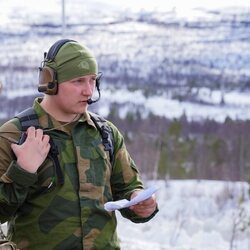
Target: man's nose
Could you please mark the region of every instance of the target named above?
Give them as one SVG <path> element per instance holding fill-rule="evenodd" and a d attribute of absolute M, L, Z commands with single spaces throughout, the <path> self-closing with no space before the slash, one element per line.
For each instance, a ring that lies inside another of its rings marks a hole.
<path fill-rule="evenodd" d="M 91 83 L 87 82 L 86 81 L 83 85 L 83 90 L 82 91 L 84 95 L 91 96 L 93 93 L 93 85 Z"/>

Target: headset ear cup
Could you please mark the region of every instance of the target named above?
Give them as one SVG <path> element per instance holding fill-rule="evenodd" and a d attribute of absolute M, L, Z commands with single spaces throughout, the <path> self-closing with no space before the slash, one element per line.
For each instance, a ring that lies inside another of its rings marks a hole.
<path fill-rule="evenodd" d="M 50 95 L 56 95 L 58 91 L 58 86 L 56 73 L 57 72 L 52 69 L 48 67 L 44 67 L 40 68 L 39 76 L 39 80 L 38 91 Z"/>

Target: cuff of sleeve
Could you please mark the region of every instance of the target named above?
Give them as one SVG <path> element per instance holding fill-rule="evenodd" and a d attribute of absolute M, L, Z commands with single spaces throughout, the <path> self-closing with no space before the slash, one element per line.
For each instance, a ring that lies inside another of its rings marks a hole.
<path fill-rule="evenodd" d="M 120 210 L 123 216 L 126 218 L 130 219 L 132 222 L 137 223 L 143 223 L 147 222 L 153 218 L 158 212 L 159 211 L 158 204 L 154 212 L 148 217 L 145 217 L 147 218 L 137 216 L 133 211 L 128 208 L 122 209 Z"/>
<path fill-rule="evenodd" d="M 141 185 L 141 188 L 137 188 L 132 190 L 132 191 L 127 192 L 124 196 L 125 199 L 130 200 L 131 200 L 131 195 L 136 191 L 143 191 L 143 187 Z"/>
<path fill-rule="evenodd" d="M 37 180 L 37 174 L 35 173 L 30 173 L 23 169 L 18 165 L 16 161 L 12 161 L 6 173 L 6 176 L 15 183 L 25 187 L 28 187 L 35 183 Z"/>

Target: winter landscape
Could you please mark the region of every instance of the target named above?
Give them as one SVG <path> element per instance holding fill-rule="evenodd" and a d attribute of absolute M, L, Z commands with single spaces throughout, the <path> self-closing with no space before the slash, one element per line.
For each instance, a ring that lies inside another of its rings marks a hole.
<path fill-rule="evenodd" d="M 156 194 L 160 211 L 150 222 L 143 224 L 135 224 L 122 217 L 118 211 L 116 211 L 118 219 L 118 232 L 121 243 L 121 250 L 250 250 L 250 215 L 249 184 L 242 182 L 228 182 L 200 180 L 202 181 L 186 180 L 182 181 L 174 180 L 169 182 L 161 181 L 152 181 L 146 182 L 146 187 L 155 186 L 159 188 Z"/>
<path fill-rule="evenodd" d="M 229 117 L 233 120 L 246 121 L 250 120 L 250 4 L 245 1 L 190 1 L 186 3 L 179 1 L 141 1 L 110 1 L 87 1 L 77 0 L 65 1 L 66 27 L 62 26 L 62 1 L 54 0 L 38 2 L 34 0 L 25 1 L 9 0 L 0 2 L 0 81 L 4 85 L 0 100 L 0 120 L 5 120 L 32 103 L 32 99 L 36 95 L 37 69 L 41 62 L 41 56 L 54 41 L 64 36 L 85 42 L 95 51 L 100 62 L 100 67 L 104 74 L 102 85 L 103 90 L 101 100 L 93 109 L 104 116 L 108 116 L 113 105 L 119 108 L 119 115 L 122 119 L 131 111 L 141 110 L 144 116 L 151 114 L 170 119 L 179 118 L 185 114 L 189 121 L 202 121 L 206 119 L 212 119 L 221 124 Z M 155 186 L 160 187 L 156 194 L 160 211 L 153 220 L 145 224 L 134 224 L 122 218 L 118 211 L 118 229 L 122 250 L 250 250 L 250 210 L 249 185 L 246 181 L 198 180 L 170 180 L 164 176 L 161 180 L 149 181 L 145 178 L 146 186 Z"/>
<path fill-rule="evenodd" d="M 0 105 L 7 104 L 7 108 L 0 111 L 0 120 L 12 116 L 30 104 L 36 92 L 38 69 L 41 63 L 43 53 L 57 40 L 63 36 L 85 42 L 95 53 L 98 59 L 103 76 L 102 83 L 102 103 L 99 103 L 93 108 L 106 117 L 113 104 L 120 104 L 120 115 L 124 117 L 128 110 L 140 108 L 145 115 L 151 113 L 169 118 L 179 117 L 186 113 L 189 120 L 200 120 L 208 118 L 213 118 L 222 123 L 226 117 L 245 120 L 250 118 L 249 108 L 250 54 L 249 22 L 250 24 L 249 4 L 244 1 L 227 1 L 221 4 L 214 1 L 193 1 L 188 4 L 184 4 L 180 1 L 136 1 L 136 5 L 133 1 L 83 1 L 79 0 L 65 1 L 65 25 L 63 29 L 61 0 L 43 1 L 38 4 L 33 0 L 25 1 L 9 0 L 0 3 L 0 37 L 1 41 L 0 56 L 0 80 L 3 84 L 3 90 Z"/>
<path fill-rule="evenodd" d="M 250 250 L 249 236 L 250 232 L 249 224 L 250 216 L 250 203 L 248 193 L 249 187 L 247 183 L 233 182 L 209 181 L 204 180 L 200 181 L 187 181 L 171 181 L 167 182 L 161 181 L 148 183 L 149 186 L 156 185 L 160 188 L 157 193 L 160 210 L 158 214 L 152 221 L 147 224 L 142 224 L 134 225 L 123 218 L 119 216 L 118 231 L 120 235 L 122 249 L 131 250 L 141 250 L 145 249 L 150 250 L 215 250 Z"/>

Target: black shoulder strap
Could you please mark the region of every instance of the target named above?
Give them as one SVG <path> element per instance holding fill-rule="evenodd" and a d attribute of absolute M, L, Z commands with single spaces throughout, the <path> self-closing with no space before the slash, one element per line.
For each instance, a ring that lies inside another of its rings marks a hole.
<path fill-rule="evenodd" d="M 39 127 L 39 124 L 38 117 L 34 109 L 35 108 L 30 107 L 15 116 L 15 118 L 18 118 L 20 122 L 21 126 L 21 131 L 25 131 L 31 126 L 33 126 L 37 128 Z"/>
<path fill-rule="evenodd" d="M 18 118 L 20 122 L 22 132 L 19 140 L 19 144 L 21 144 L 25 141 L 26 137 L 26 135 L 25 131 L 31 126 L 38 128 L 40 127 L 37 113 L 35 112 L 34 108 L 30 107 L 22 112 L 15 116 L 15 118 Z M 58 158 L 58 154 L 59 154 L 57 147 L 54 142 L 52 138 L 50 138 L 50 142 L 49 142 L 51 147 L 48 156 L 53 162 L 58 179 L 58 183 L 62 184 L 64 183 L 64 179 L 63 175 Z"/>
<path fill-rule="evenodd" d="M 110 160 L 111 164 L 113 164 L 114 158 L 114 139 L 112 130 L 105 119 L 98 115 L 93 113 L 90 113 L 91 120 L 92 120 L 99 131 L 101 135 L 102 139 L 103 147 L 104 145 L 104 150 L 109 152 Z"/>

